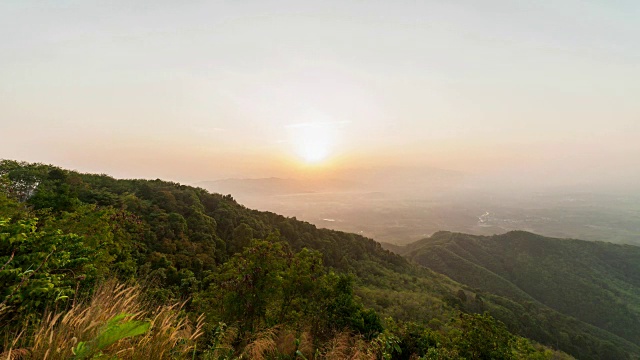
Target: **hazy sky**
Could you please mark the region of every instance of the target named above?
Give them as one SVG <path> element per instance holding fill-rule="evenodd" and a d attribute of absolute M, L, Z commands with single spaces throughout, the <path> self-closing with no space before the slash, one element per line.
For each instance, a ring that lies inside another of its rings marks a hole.
<path fill-rule="evenodd" d="M 640 182 L 640 2 L 636 0 L 296 1 L 49 1 L 7 0 L 0 2 L 0 158 L 45 162 L 84 171 L 103 172 L 120 177 L 158 177 L 188 182 L 231 176 L 291 176 L 311 167 L 309 162 L 326 171 L 337 168 L 392 164 L 433 166 L 471 172 L 512 173 L 544 179 L 575 179 L 618 182 Z"/>

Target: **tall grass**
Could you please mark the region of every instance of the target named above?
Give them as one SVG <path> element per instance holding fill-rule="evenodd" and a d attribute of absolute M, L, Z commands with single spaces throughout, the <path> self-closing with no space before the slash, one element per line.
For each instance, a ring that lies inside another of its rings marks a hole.
<path fill-rule="evenodd" d="M 270 360 L 293 359 L 324 360 L 342 359 L 359 360 L 373 360 L 381 358 L 379 346 L 373 342 L 366 341 L 362 336 L 346 332 L 338 332 L 331 338 L 322 342 L 321 346 L 317 347 L 309 331 L 294 330 L 283 326 L 276 326 L 264 329 L 254 334 L 249 339 L 238 339 L 236 328 L 226 328 L 218 334 L 219 341 L 216 341 L 216 345 L 203 353 L 203 359 L 212 360 Z M 234 347 L 233 343 L 241 342 Z"/>
<path fill-rule="evenodd" d="M 374 360 L 377 358 L 375 353 L 376 349 L 372 344 L 363 339 L 362 336 L 356 335 L 346 332 L 337 333 L 330 341 L 328 341 L 325 345 L 317 358 L 320 359 L 341 359 L 364 360 Z"/>
<path fill-rule="evenodd" d="M 244 349 L 241 355 L 241 358 L 260 360 L 264 360 L 269 359 L 271 355 L 275 355 L 277 350 L 276 340 L 278 333 L 278 327 L 274 327 L 263 330 L 256 334 L 254 338 Z"/>
<path fill-rule="evenodd" d="M 110 281 L 98 287 L 91 299 L 72 308 L 66 312 L 51 312 L 47 313 L 33 335 L 13 342 L 13 349 L 0 355 L 0 360 L 11 359 L 40 359 L 45 360 L 74 359 L 74 350 L 80 342 L 89 343 L 104 332 L 110 320 L 125 315 L 123 321 L 144 321 L 149 323 L 149 329 L 144 334 L 121 339 L 99 351 L 108 359 L 115 357 L 122 360 L 135 359 L 150 359 L 191 358 L 197 339 L 202 335 L 203 315 L 193 324 L 181 313 L 182 303 L 151 308 L 141 300 L 141 289 L 137 286 L 129 286 Z M 16 344 L 20 344 L 20 348 L 16 349 Z"/>

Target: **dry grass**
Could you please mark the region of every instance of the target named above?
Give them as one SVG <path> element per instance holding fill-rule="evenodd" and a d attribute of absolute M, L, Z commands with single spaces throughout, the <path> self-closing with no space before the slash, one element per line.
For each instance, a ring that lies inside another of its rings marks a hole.
<path fill-rule="evenodd" d="M 304 331 L 299 337 L 300 341 L 299 349 L 302 354 L 308 359 L 312 359 L 314 351 L 314 346 L 312 337 L 308 331 Z"/>
<path fill-rule="evenodd" d="M 277 359 L 283 356 L 294 358 L 297 349 L 308 359 L 313 359 L 314 349 L 312 339 L 307 331 L 302 332 L 287 328 L 283 326 L 275 326 L 263 330 L 252 335 L 251 338 L 243 340 L 237 338 L 238 333 L 236 328 L 231 327 L 222 329 L 216 340 L 215 346 L 206 351 L 203 358 L 208 359 L 249 359 L 256 360 Z M 234 348 L 233 344 L 238 342 L 247 344 L 246 345 Z"/>
<path fill-rule="evenodd" d="M 282 354 L 290 356 L 294 356 L 297 349 L 307 358 L 312 358 L 314 349 L 312 340 L 309 331 L 296 331 L 292 329 L 284 329 L 279 331 L 276 340 L 276 349 L 278 354 Z M 296 341 L 300 342 L 296 346 Z"/>
<path fill-rule="evenodd" d="M 362 337 L 345 332 L 341 332 L 336 334 L 324 347 L 321 352 L 319 359 L 340 359 L 363 360 L 375 360 L 376 358 L 375 354 L 369 343 L 365 341 Z"/>
<path fill-rule="evenodd" d="M 295 331 L 286 329 L 279 332 L 277 337 L 275 341 L 276 345 L 276 349 L 279 354 L 283 354 L 292 355 L 296 352 L 296 335 Z"/>
<path fill-rule="evenodd" d="M 30 340 L 27 349 L 18 349 L 13 351 L 29 351 L 28 359 L 67 359 L 73 356 L 73 348 L 80 342 L 93 340 L 109 320 L 120 314 L 131 314 L 125 319 L 149 321 L 151 325 L 147 333 L 128 339 L 123 339 L 104 349 L 103 354 L 110 356 L 116 356 L 120 359 L 161 359 L 186 357 L 192 352 L 197 338 L 202 335 L 202 316 L 194 326 L 179 312 L 184 304 L 164 306 L 149 310 L 140 300 L 140 287 L 122 285 L 112 281 L 104 284 L 98 288 L 89 302 L 80 304 L 65 313 L 49 313 L 45 315 L 42 322 L 34 335 Z"/>
<path fill-rule="evenodd" d="M 254 338 L 244 349 L 241 356 L 243 358 L 258 360 L 263 360 L 267 359 L 269 355 L 275 354 L 277 350 L 276 338 L 278 334 L 278 327 L 263 330 L 256 334 Z"/>
<path fill-rule="evenodd" d="M 255 335 L 253 339 L 241 352 L 240 359 L 253 359 L 258 360 L 275 359 L 282 355 L 290 357 L 295 357 L 295 352 L 297 348 L 307 359 L 326 360 L 342 359 L 357 360 L 376 360 L 378 351 L 375 344 L 367 341 L 361 336 L 345 332 L 337 333 L 333 338 L 326 342 L 322 348 L 315 350 L 313 340 L 307 331 L 299 332 L 281 327 L 277 326 L 272 328 L 264 330 Z M 296 338 L 300 342 L 296 349 Z"/>
<path fill-rule="evenodd" d="M 1 354 L 0 355 L 0 360 L 19 360 L 30 359 L 31 354 L 29 350 L 25 349 L 17 349 L 13 350 L 10 350 Z"/>
<path fill-rule="evenodd" d="M 306 359 L 323 360 L 345 359 L 354 360 L 376 360 L 380 352 L 379 346 L 375 342 L 367 341 L 360 335 L 355 335 L 348 332 L 338 332 L 329 341 L 324 341 L 320 348 L 317 348 L 313 338 L 308 331 L 295 330 L 282 325 L 278 325 L 256 333 L 249 339 L 239 339 L 237 329 L 222 327 L 219 331 L 214 345 L 203 354 L 203 359 L 229 359 L 240 360 L 244 359 L 261 360 L 286 358 L 291 359 L 298 359 L 295 350 L 299 350 Z"/>

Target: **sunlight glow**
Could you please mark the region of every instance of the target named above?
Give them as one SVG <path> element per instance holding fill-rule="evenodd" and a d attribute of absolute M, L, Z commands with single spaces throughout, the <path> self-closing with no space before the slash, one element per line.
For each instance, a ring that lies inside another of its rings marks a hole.
<path fill-rule="evenodd" d="M 290 130 L 291 142 L 294 146 L 294 150 L 298 157 L 307 164 L 312 165 L 319 164 L 327 160 L 331 153 L 335 144 L 336 137 L 335 130 L 335 124 L 327 122 L 317 122 L 313 123 L 304 123 L 287 126 Z"/>

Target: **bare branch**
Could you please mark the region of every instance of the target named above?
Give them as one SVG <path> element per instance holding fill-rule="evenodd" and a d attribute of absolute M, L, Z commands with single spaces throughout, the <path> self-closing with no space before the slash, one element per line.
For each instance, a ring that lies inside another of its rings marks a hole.
<path fill-rule="evenodd" d="M 9 259 L 2 267 L 1 269 L 0 267 L 0 271 L 3 271 L 8 264 L 13 260 L 15 254 L 15 250 L 14 250 L 11 255 Z"/>

